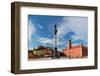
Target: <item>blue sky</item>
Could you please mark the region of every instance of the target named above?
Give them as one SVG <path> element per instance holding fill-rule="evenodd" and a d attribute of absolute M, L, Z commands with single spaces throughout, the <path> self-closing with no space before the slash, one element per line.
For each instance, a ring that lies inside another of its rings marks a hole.
<path fill-rule="evenodd" d="M 83 17 L 67 16 L 52 16 L 36 15 L 29 15 L 28 18 L 28 31 L 29 29 L 28 39 L 29 47 L 27 48 L 32 49 L 34 47 L 39 46 L 41 45 L 50 47 L 54 48 L 54 26 L 56 23 L 58 31 L 57 34 L 57 46 L 60 50 L 60 48 L 64 48 L 67 47 L 68 40 L 71 38 L 72 40 L 72 42 L 74 45 L 82 43 L 86 46 L 88 43 L 88 19 L 87 17 Z"/>

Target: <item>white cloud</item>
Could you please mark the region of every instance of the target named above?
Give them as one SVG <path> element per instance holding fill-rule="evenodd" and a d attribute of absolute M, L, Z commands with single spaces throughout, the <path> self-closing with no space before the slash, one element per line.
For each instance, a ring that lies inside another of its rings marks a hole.
<path fill-rule="evenodd" d="M 29 47 L 29 50 L 33 50 L 33 47 Z"/>
<path fill-rule="evenodd" d="M 68 30 L 69 27 L 65 25 L 67 24 L 65 22 L 63 23 L 58 24 L 60 25 L 58 28 L 58 33 L 57 34 L 58 38 L 61 38 L 69 32 L 69 28 Z"/>
<path fill-rule="evenodd" d="M 62 22 L 58 24 L 60 25 L 58 28 L 58 37 L 62 37 L 70 31 L 73 31 L 77 36 L 78 37 L 82 39 L 86 39 L 88 34 L 88 21 L 86 17 L 64 17 Z"/>
<path fill-rule="evenodd" d="M 29 25 L 28 23 L 29 27 L 29 30 L 28 28 L 29 32 L 29 38 L 28 36 L 30 42 L 32 39 L 32 33 L 33 35 L 36 31 L 35 25 L 30 21 L 32 20 L 29 20 Z"/>
<path fill-rule="evenodd" d="M 50 39 L 42 37 L 37 39 L 40 43 L 48 44 L 46 43 L 50 44 L 53 44 L 54 42 L 54 40 L 52 39 Z"/>
<path fill-rule="evenodd" d="M 48 38 L 52 36 L 50 35 L 48 35 Z"/>
<path fill-rule="evenodd" d="M 39 23 L 38 26 L 40 29 L 43 29 L 43 25 L 42 27 Z"/>
<path fill-rule="evenodd" d="M 54 46 L 55 45 L 54 42 L 55 44 L 55 39 L 54 38 L 50 39 L 51 38 L 40 37 L 42 38 L 38 38 L 37 41 L 45 45 L 48 44 Z M 57 40 L 57 45 L 62 45 L 64 43 L 58 39 Z"/>
<path fill-rule="evenodd" d="M 81 38 L 75 35 L 73 36 L 72 37 L 73 41 L 81 39 Z"/>
<path fill-rule="evenodd" d="M 35 39 L 37 41 L 43 44 L 43 45 L 47 45 L 48 44 L 54 46 L 55 40 L 54 38 L 50 38 L 51 35 L 48 35 L 48 38 L 44 37 L 42 37 Z M 33 23 L 30 19 L 28 24 L 29 26 L 29 30 L 28 28 L 29 32 L 29 37 L 28 38 L 30 43 L 33 39 L 32 38 L 32 36 L 35 32 L 36 34 L 36 28 L 34 23 Z M 61 42 L 58 38 L 57 41 L 57 45 L 62 45 L 64 43 L 62 42 Z M 44 28 L 40 25 L 37 26 L 41 29 Z M 32 48 L 30 47 L 30 49 L 34 49 Z"/>

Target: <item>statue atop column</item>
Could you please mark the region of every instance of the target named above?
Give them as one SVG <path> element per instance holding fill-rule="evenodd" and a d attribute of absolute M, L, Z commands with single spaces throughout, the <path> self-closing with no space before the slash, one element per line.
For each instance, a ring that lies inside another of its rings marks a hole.
<path fill-rule="evenodd" d="M 54 57 L 55 58 L 59 58 L 60 56 L 58 51 L 57 50 L 57 34 L 58 30 L 57 29 L 57 25 L 54 26 L 54 31 L 55 41 L 54 54 L 53 58 Z"/>

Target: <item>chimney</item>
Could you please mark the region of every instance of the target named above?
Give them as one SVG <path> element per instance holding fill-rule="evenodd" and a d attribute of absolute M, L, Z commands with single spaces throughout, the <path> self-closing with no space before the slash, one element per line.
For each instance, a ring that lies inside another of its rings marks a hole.
<path fill-rule="evenodd" d="M 68 45 L 68 46 L 70 50 L 72 46 L 71 42 L 71 39 L 70 38 Z"/>

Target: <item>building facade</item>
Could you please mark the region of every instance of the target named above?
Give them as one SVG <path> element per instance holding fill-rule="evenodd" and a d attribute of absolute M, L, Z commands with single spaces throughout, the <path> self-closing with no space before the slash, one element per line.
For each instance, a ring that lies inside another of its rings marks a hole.
<path fill-rule="evenodd" d="M 85 45 L 84 47 L 82 43 L 78 45 L 72 45 L 71 40 L 69 40 L 68 47 L 64 49 L 64 55 L 65 53 L 66 57 L 73 58 L 81 58 L 89 56 L 88 55 L 88 49 Z"/>
<path fill-rule="evenodd" d="M 51 57 L 53 54 L 53 49 L 43 46 L 38 46 L 37 48 L 33 48 L 33 50 L 29 50 L 28 53 L 28 59 L 38 58 L 47 57 Z"/>

